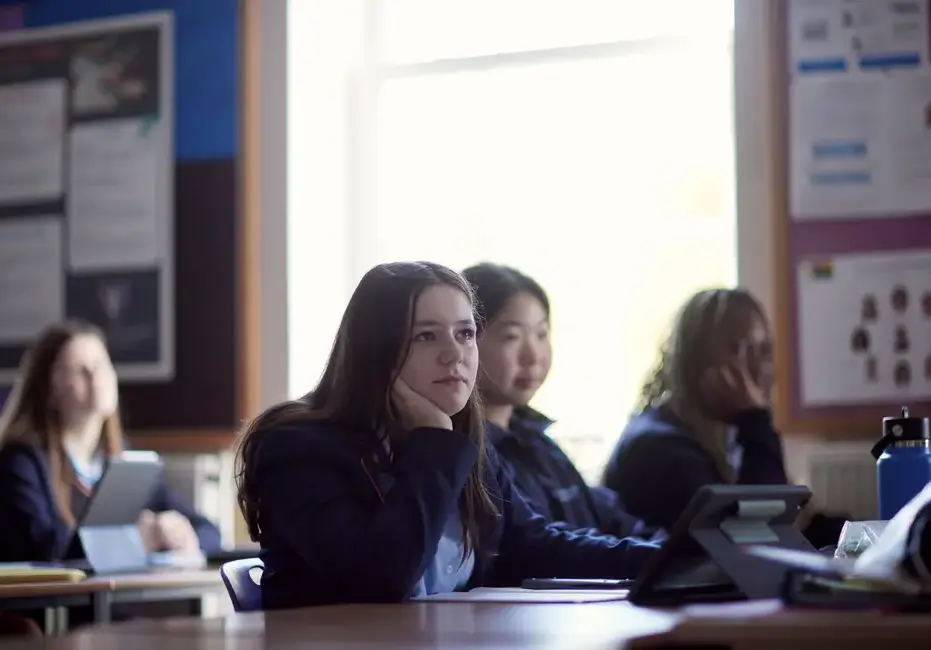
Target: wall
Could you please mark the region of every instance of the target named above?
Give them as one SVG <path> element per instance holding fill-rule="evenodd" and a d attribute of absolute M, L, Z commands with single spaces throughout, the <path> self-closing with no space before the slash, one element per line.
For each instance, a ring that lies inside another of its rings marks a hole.
<path fill-rule="evenodd" d="M 39 28 L 136 13 L 168 10 L 173 13 L 175 40 L 175 240 L 176 374 L 171 383 L 123 385 L 120 399 L 129 430 L 210 429 L 232 431 L 237 426 L 238 386 L 237 262 L 239 130 L 239 0 L 99 0 L 28 0 L 5 8 L 3 16 L 8 26 L 15 22 L 26 28 Z"/>

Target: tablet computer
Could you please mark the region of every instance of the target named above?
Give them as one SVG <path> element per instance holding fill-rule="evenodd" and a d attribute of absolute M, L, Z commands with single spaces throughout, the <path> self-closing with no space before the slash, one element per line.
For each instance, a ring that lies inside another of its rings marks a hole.
<path fill-rule="evenodd" d="M 749 545 L 771 545 L 800 550 L 814 550 L 795 525 L 798 515 L 811 498 L 811 491 L 803 486 L 787 485 L 775 486 L 709 485 L 699 490 L 671 530 L 668 538 L 657 553 L 652 556 L 631 587 L 629 599 L 636 604 L 674 606 L 691 602 L 706 602 L 778 597 L 786 572 L 777 565 L 744 553 L 742 549 Z"/>
<path fill-rule="evenodd" d="M 77 518 L 77 525 L 63 556 L 67 564 L 96 574 L 111 573 L 144 569 L 147 565 L 147 553 L 136 522 L 148 504 L 161 478 L 163 464 L 157 453 L 131 451 L 107 460 L 100 478 L 94 488 L 85 507 Z"/>
<path fill-rule="evenodd" d="M 88 502 L 78 518 L 78 527 L 117 526 L 135 524 L 148 503 L 159 482 L 163 469 L 163 463 L 156 452 L 130 451 L 107 460 L 101 477 L 94 488 Z"/>

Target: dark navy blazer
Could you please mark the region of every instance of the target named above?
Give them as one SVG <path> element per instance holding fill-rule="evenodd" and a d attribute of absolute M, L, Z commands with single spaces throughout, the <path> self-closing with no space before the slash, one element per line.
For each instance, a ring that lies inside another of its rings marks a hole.
<path fill-rule="evenodd" d="M 59 516 L 53 500 L 46 455 L 38 445 L 22 442 L 11 442 L 0 449 L 0 562 L 38 562 L 61 560 L 72 535 L 72 530 Z M 221 543 L 219 531 L 211 522 L 184 504 L 160 481 L 146 507 L 155 512 L 175 510 L 187 517 L 197 534 L 202 550 L 207 552 L 219 550 Z"/>
<path fill-rule="evenodd" d="M 643 519 L 650 525 L 672 528 L 695 494 L 703 485 L 725 483 L 711 456 L 690 433 L 687 427 L 665 408 L 649 408 L 631 419 L 618 442 L 607 465 L 603 479 L 604 485 L 618 492 L 622 501 L 633 515 Z M 766 409 L 752 409 L 740 414 L 733 423 L 740 460 L 735 483 L 746 485 L 784 485 L 788 483 L 781 439 L 773 424 L 771 412 Z M 847 517 L 815 513 L 803 533 L 816 548 L 835 544 Z"/>
<path fill-rule="evenodd" d="M 392 447 L 392 461 L 377 452 L 380 444 L 372 432 L 347 431 L 331 423 L 318 421 L 279 425 L 262 432 L 249 469 L 257 486 L 261 551 L 265 566 L 262 582 L 264 608 L 276 608 L 352 602 L 395 602 L 407 599 L 435 554 L 449 516 L 456 516 L 458 499 L 477 456 L 476 446 L 460 433 L 442 429 L 422 428 L 409 431 L 406 442 Z M 492 450 L 488 452 L 486 482 L 501 518 L 481 536 L 475 566 L 467 587 L 519 585 L 527 577 L 633 578 L 657 547 L 641 541 L 572 533 L 548 526 L 515 491 Z"/>
<path fill-rule="evenodd" d="M 567 528 L 625 537 L 652 538 L 652 541 L 661 541 L 665 534 L 649 527 L 643 522 L 626 512 L 617 493 L 607 488 L 589 486 L 566 454 L 545 432 L 553 422 L 529 407 L 517 408 L 511 419 L 509 428 L 505 429 L 491 422 L 486 422 L 486 438 L 494 447 L 500 461 L 517 489 L 532 508 L 550 522 L 562 522 Z"/>

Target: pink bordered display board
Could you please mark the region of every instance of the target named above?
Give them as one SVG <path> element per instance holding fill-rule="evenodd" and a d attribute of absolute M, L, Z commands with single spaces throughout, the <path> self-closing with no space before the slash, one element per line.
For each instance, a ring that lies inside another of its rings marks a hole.
<path fill-rule="evenodd" d="M 931 0 L 898 3 L 864 0 L 791 0 L 777 3 L 773 35 L 781 118 L 776 139 L 782 195 L 774 231 L 777 305 L 774 313 L 777 375 L 784 379 L 777 388 L 777 416 L 782 430 L 835 437 L 878 436 L 882 417 L 894 415 L 906 404 L 914 413 L 931 415 Z"/>

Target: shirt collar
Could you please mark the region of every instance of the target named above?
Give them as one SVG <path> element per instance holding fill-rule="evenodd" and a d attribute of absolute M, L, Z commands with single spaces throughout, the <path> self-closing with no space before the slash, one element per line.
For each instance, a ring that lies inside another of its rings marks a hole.
<path fill-rule="evenodd" d="M 524 443 L 530 443 L 526 438 L 538 435 L 544 435 L 548 428 L 555 422 L 529 406 L 515 408 L 507 429 L 487 420 L 485 429 L 490 441 L 494 444 L 509 438 Z"/>

